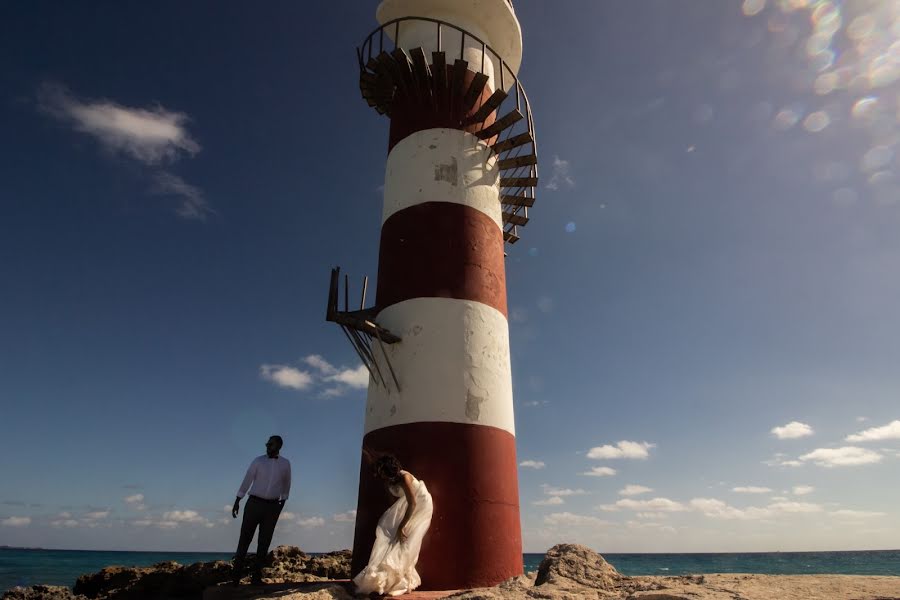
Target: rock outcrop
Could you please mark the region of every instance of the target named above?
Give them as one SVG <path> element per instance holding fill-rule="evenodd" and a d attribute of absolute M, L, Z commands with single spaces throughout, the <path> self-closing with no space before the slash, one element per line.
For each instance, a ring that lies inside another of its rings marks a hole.
<path fill-rule="evenodd" d="M 200 562 L 185 566 L 169 561 L 146 567 L 109 566 L 93 574 L 82 575 L 75 583 L 74 590 L 59 586 L 33 586 L 29 588 L 14 588 L 3 595 L 2 600 L 111 600 L 200 599 L 205 588 L 230 581 L 232 577 L 232 564 L 226 561 Z M 351 551 L 345 550 L 312 556 L 293 546 L 279 546 L 268 554 L 262 572 L 265 583 L 297 583 L 349 578 Z M 250 575 L 248 570 L 242 582 L 249 583 Z M 250 554 L 246 564 L 252 564 L 254 557 Z"/>
<path fill-rule="evenodd" d="M 29 587 L 14 587 L 7 591 L 3 596 L 3 600 L 87 600 L 84 596 L 74 594 L 70 588 L 63 586 L 56 586 L 36 585 Z"/>
<path fill-rule="evenodd" d="M 513 578 L 495 587 L 464 591 L 449 597 L 459 600 L 576 600 L 592 598 L 628 598 L 642 592 L 652 592 L 664 588 L 660 583 L 623 576 L 599 554 L 587 547 L 575 544 L 559 544 L 549 550 L 534 576 L 525 575 Z"/>

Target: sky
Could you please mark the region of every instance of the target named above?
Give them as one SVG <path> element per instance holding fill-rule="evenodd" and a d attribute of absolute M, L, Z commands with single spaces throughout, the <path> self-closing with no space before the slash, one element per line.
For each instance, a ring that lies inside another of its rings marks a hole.
<path fill-rule="evenodd" d="M 521 78 L 534 109 L 542 175 L 536 204 L 517 244 L 508 247 L 507 273 L 522 524 L 525 551 L 542 552 L 557 542 L 583 542 L 601 552 L 662 552 L 886 549 L 900 547 L 900 19 L 898 1 L 729 0 L 612 2 L 516 0 L 525 45 Z M 351 546 L 367 375 L 337 327 L 324 321 L 329 270 L 338 264 L 358 282 L 376 271 L 388 123 L 360 99 L 355 48 L 375 26 L 375 2 L 119 2 L 87 5 L 42 1 L 0 4 L 0 477 L 0 545 L 93 549 L 233 551 L 240 530 L 229 509 L 246 467 L 272 433 L 283 435 L 295 482 L 273 542 L 321 552 Z"/>

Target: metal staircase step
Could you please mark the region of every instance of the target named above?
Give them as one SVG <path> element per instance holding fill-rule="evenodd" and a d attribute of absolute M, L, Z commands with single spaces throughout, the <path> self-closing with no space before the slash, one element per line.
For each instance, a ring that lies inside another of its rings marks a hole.
<path fill-rule="evenodd" d="M 500 177 L 500 187 L 516 188 L 517 187 L 531 187 L 536 186 L 538 181 L 537 177 L 518 177 L 508 178 Z"/>
<path fill-rule="evenodd" d="M 452 98 L 456 98 L 461 97 L 464 92 L 465 75 L 468 68 L 468 62 L 461 59 L 456 59 L 452 69 L 450 94 Z"/>
<path fill-rule="evenodd" d="M 481 95 L 484 88 L 488 80 L 488 76 L 482 73 L 476 73 L 464 97 L 463 97 L 461 110 L 462 114 L 466 114 L 474 105 L 476 101 Z"/>
<path fill-rule="evenodd" d="M 503 235 L 504 239 L 504 242 L 509 242 L 507 243 L 513 244 L 517 242 L 521 238 L 514 233 L 510 231 L 504 231 Z"/>
<path fill-rule="evenodd" d="M 483 129 L 476 134 L 480 139 L 489 139 L 497 135 L 504 130 L 513 125 L 524 117 L 518 109 L 514 109 L 496 121 L 488 127 Z"/>
<path fill-rule="evenodd" d="M 527 224 L 530 219 L 526 216 L 517 214 L 504 212 L 502 214 L 502 218 L 504 223 L 510 223 L 519 226 L 523 226 Z"/>
<path fill-rule="evenodd" d="M 537 164 L 537 156 L 532 154 L 499 160 L 498 163 L 498 167 L 500 170 L 504 170 L 533 165 Z"/>
<path fill-rule="evenodd" d="M 482 104 L 478 111 L 467 120 L 465 124 L 470 124 L 484 121 L 492 112 L 496 110 L 507 97 L 506 92 L 498 89 L 494 91 L 492 95 Z"/>
<path fill-rule="evenodd" d="M 500 199 L 501 204 L 515 206 L 533 207 L 536 198 L 522 195 L 515 195 L 501 194 Z"/>
<path fill-rule="evenodd" d="M 492 146 L 492 150 L 496 153 L 499 154 L 525 144 L 533 142 L 533 138 L 530 132 L 525 132 L 497 143 Z"/>

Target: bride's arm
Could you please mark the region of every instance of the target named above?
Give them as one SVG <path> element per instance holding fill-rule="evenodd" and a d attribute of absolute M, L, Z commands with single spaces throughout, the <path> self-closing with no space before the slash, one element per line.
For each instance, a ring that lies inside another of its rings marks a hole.
<path fill-rule="evenodd" d="M 401 486 L 404 492 L 407 502 L 406 512 L 398 527 L 397 534 L 398 540 L 402 542 L 406 539 L 407 535 L 405 531 L 405 527 L 412 515 L 416 506 L 416 499 L 412 487 L 413 477 L 407 472 L 402 472 Z"/>

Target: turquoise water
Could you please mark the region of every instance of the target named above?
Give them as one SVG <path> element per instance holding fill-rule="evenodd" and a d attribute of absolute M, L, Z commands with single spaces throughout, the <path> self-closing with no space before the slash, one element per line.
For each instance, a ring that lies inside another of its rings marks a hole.
<path fill-rule="evenodd" d="M 900 576 L 900 550 L 887 551 L 681 554 L 604 554 L 605 558 L 622 573 L 628 575 L 670 575 L 738 572 L 768 574 L 827 574 L 889 575 Z M 176 561 L 182 564 L 190 564 L 195 562 L 231 559 L 231 553 L 136 552 L 79 551 L 71 550 L 28 550 L 0 548 L 0 592 L 20 584 L 24 586 L 39 584 L 72 586 L 79 575 L 95 572 L 108 565 L 148 566 L 165 561 Z M 536 570 L 544 554 L 524 554 L 523 560 L 526 571 Z"/>

